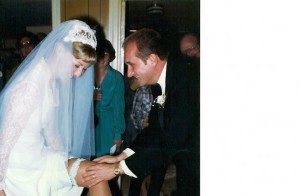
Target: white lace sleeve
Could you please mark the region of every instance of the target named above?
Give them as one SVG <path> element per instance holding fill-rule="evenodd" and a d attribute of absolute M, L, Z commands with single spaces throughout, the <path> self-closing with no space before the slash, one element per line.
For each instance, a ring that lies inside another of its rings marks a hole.
<path fill-rule="evenodd" d="M 19 137 L 21 133 L 22 127 L 25 126 L 30 116 L 30 115 L 39 103 L 40 99 L 38 95 L 36 85 L 32 82 L 28 82 L 24 81 L 16 86 L 12 91 L 13 92 L 6 103 L 5 108 L 6 108 L 4 114 L 3 121 L 1 127 L 2 131 L 0 133 L 0 190 L 3 190 L 5 187 L 4 181 L 5 181 L 7 167 L 10 153 Z"/>

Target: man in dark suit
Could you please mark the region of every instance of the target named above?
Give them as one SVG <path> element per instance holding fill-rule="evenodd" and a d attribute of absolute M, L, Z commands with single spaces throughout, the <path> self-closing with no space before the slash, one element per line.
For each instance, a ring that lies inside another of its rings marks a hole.
<path fill-rule="evenodd" d="M 165 167 L 173 160 L 176 166 L 177 195 L 200 195 L 200 188 L 199 133 L 201 131 L 195 129 L 191 120 L 194 114 L 193 111 L 196 104 L 192 102 L 190 89 L 191 84 L 184 66 L 177 62 L 173 62 L 169 59 L 164 42 L 156 31 L 149 29 L 142 29 L 127 37 L 123 45 L 125 52 L 125 62 L 128 67 L 127 73 L 128 77 L 135 77 L 141 86 L 159 83 L 162 89 L 163 95 L 158 97 L 154 104 L 154 108 L 150 111 L 149 121 L 156 116 L 159 120 L 159 129 L 152 129 L 159 131 L 158 133 L 144 132 L 136 140 L 145 145 L 134 146 L 130 149 L 126 149 L 119 155 L 114 157 L 110 156 L 106 156 L 94 159 L 101 164 L 88 168 L 84 176 L 84 181 L 90 181 L 91 186 L 103 180 L 107 180 L 119 175 L 126 174 L 130 176 L 142 178 L 154 171 Z"/>

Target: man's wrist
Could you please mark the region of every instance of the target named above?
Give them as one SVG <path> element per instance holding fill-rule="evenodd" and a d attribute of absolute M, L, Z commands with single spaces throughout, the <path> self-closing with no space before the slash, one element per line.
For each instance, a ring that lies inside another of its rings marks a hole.
<path fill-rule="evenodd" d="M 126 148 L 126 149 L 122 151 L 126 154 L 126 158 L 134 154 L 135 152 L 129 148 Z"/>
<path fill-rule="evenodd" d="M 127 158 L 127 154 L 123 152 L 121 152 L 117 157 L 117 161 L 119 162 Z"/>
<path fill-rule="evenodd" d="M 113 171 L 115 176 L 119 176 L 123 174 L 124 174 L 124 172 L 121 166 L 120 167 L 120 163 L 116 163 L 114 167 L 114 170 Z"/>
<path fill-rule="evenodd" d="M 134 151 L 128 148 L 124 149 L 126 150 L 122 150 L 124 151 L 117 156 L 117 161 L 119 162 L 125 159 L 135 153 Z"/>
<path fill-rule="evenodd" d="M 118 163 L 116 164 L 115 164 L 113 172 L 114 172 L 114 174 L 116 177 L 122 175 L 120 174 L 119 163 Z"/>

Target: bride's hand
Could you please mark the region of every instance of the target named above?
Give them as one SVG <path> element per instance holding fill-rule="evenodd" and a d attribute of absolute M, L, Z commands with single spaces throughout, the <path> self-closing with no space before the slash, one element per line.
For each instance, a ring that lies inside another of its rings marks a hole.
<path fill-rule="evenodd" d="M 0 190 L 0 196 L 6 196 L 6 194 L 5 194 L 4 190 Z"/>

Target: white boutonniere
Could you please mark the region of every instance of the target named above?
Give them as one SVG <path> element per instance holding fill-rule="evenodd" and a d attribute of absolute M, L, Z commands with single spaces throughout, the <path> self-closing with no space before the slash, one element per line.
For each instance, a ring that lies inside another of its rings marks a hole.
<path fill-rule="evenodd" d="M 165 94 L 158 96 L 154 101 L 154 103 L 156 103 L 160 106 L 158 107 L 164 108 L 165 101 L 166 99 L 166 95 Z"/>

